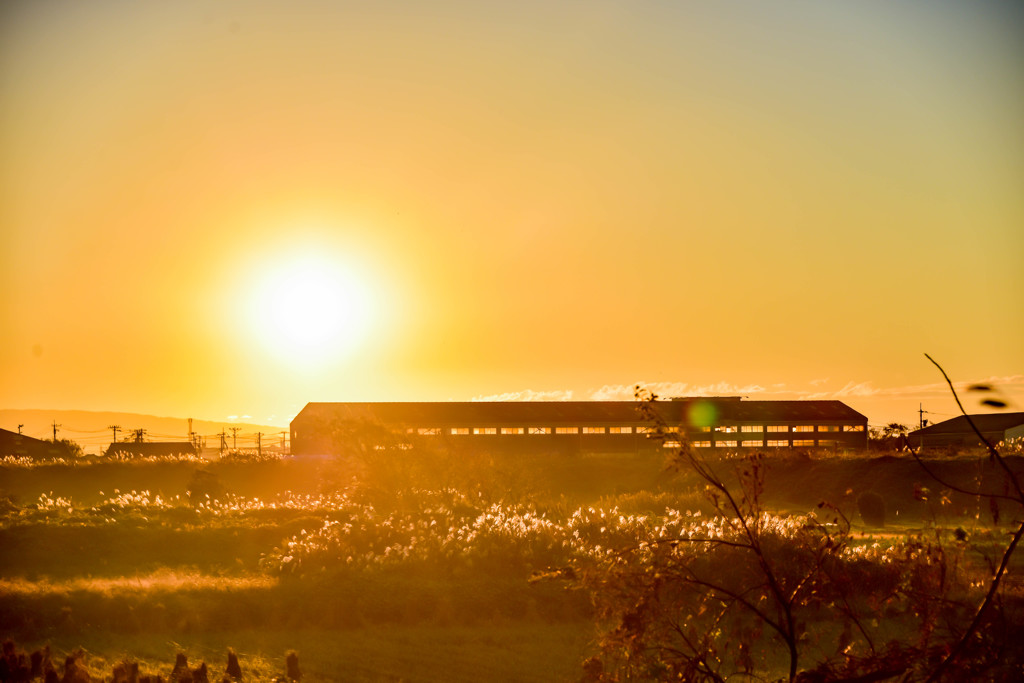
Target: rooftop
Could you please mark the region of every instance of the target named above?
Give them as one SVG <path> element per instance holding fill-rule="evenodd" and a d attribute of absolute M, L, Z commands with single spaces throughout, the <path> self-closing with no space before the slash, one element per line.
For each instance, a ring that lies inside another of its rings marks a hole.
<path fill-rule="evenodd" d="M 554 423 L 573 424 L 587 422 L 630 424 L 648 422 L 639 410 L 641 404 L 635 401 L 538 401 L 534 402 L 404 402 L 352 403 L 332 402 L 310 403 L 296 416 L 295 420 L 328 418 L 352 421 L 375 421 L 387 424 L 443 425 L 501 423 Z M 713 423 L 733 422 L 806 421 L 864 422 L 868 418 L 839 401 L 744 401 L 734 397 L 708 397 L 704 398 L 675 398 L 650 404 L 667 423 L 681 423 L 695 410 L 701 410 L 702 415 L 710 415 Z"/>
<path fill-rule="evenodd" d="M 1024 424 L 1024 412 L 1016 412 L 1014 413 L 996 413 L 971 415 L 970 418 L 981 432 L 1003 432 L 1007 430 Z M 936 423 L 910 433 L 914 436 L 930 436 L 944 434 L 972 433 L 973 431 L 966 417 L 962 415 L 951 419 Z"/>

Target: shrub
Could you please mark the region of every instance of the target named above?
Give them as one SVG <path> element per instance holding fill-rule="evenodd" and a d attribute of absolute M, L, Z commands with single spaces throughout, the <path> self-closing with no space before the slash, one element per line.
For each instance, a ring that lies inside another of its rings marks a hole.
<path fill-rule="evenodd" d="M 228 654 L 228 659 L 225 673 L 228 678 L 238 681 L 242 679 L 242 673 L 237 656 L 237 655 L 233 649 L 229 649 Z"/>
<path fill-rule="evenodd" d="M 299 667 L 298 655 L 296 651 L 291 650 L 286 653 L 286 671 L 285 678 L 289 681 L 300 681 L 303 676 Z"/>
<path fill-rule="evenodd" d="M 188 483 L 186 492 L 189 498 L 190 502 L 194 505 L 207 500 L 217 500 L 224 496 L 226 490 L 222 481 L 210 471 L 203 469 L 197 469 L 193 474 Z"/>
<path fill-rule="evenodd" d="M 599 620 L 601 657 L 585 662 L 584 679 L 602 681 L 641 680 L 726 681 L 738 677 L 808 683 L 812 681 L 871 681 L 1019 680 L 1024 667 L 1024 652 L 1013 632 L 1020 622 L 1019 601 L 999 589 L 1018 542 L 1024 539 L 1024 522 L 1013 534 L 998 562 L 987 556 L 972 568 L 965 534 L 959 534 L 955 545 L 944 545 L 941 536 L 912 538 L 887 547 L 854 542 L 848 521 L 833 505 L 818 504 L 829 516 L 777 518 L 765 511 L 762 500 L 765 464 L 757 454 L 737 466 L 735 480 L 723 477 L 723 462 L 706 460 L 684 442 L 677 452 L 678 462 L 701 478 L 717 514 L 698 527 L 666 529 L 645 541 L 551 572 L 590 592 Z M 1024 504 L 1024 486 L 996 449 L 988 446 L 989 458 L 1005 473 L 1003 494 L 977 493 L 948 484 L 923 465 L 926 472 L 949 489 L 978 497 Z M 885 524 L 885 499 L 869 490 L 856 499 L 864 523 L 879 527 Z M 646 417 L 659 426 L 660 416 L 648 407 Z M 643 406 L 655 398 L 637 390 Z"/>
<path fill-rule="evenodd" d="M 866 491 L 858 495 L 856 502 L 858 510 L 862 520 L 866 525 L 880 528 L 885 526 L 886 514 L 885 500 L 881 495 L 873 491 Z"/>

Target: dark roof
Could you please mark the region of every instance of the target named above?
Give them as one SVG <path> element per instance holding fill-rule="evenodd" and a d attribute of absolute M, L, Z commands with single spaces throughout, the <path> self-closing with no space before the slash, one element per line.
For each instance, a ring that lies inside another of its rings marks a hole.
<path fill-rule="evenodd" d="M 430 425 L 463 425 L 552 423 L 575 424 L 590 422 L 603 423 L 643 423 L 647 421 L 638 409 L 640 403 L 633 401 L 580 401 L 510 402 L 415 402 L 347 403 L 309 403 L 292 421 L 334 419 L 348 421 L 369 421 L 387 424 Z M 865 422 L 867 418 L 839 401 L 742 401 L 736 398 L 712 398 L 678 399 L 654 402 L 653 406 L 668 423 L 681 423 L 696 406 L 712 406 L 716 417 L 715 422 L 826 421 Z"/>
<path fill-rule="evenodd" d="M 971 419 L 980 431 L 984 433 L 1001 433 L 1007 430 L 1024 424 L 1024 412 L 1017 412 L 1013 413 L 995 413 L 970 415 Z M 966 417 L 962 415 L 912 432 L 907 436 L 931 436 L 941 434 L 969 434 L 973 431 Z"/>
<path fill-rule="evenodd" d="M 658 410 L 669 421 L 681 421 L 696 405 L 711 404 L 717 410 L 717 422 L 763 422 L 778 421 L 783 422 L 806 421 L 866 422 L 867 418 L 840 401 L 835 400 L 771 401 L 764 400 L 748 401 L 733 400 L 719 401 L 713 398 L 694 398 L 656 403 Z"/>
<path fill-rule="evenodd" d="M 139 456 L 179 455 L 185 453 L 196 453 L 196 448 L 191 442 L 123 442 L 111 443 L 104 455 Z"/>
<path fill-rule="evenodd" d="M 38 439 L 5 429 L 0 429 L 0 456 L 15 455 L 27 455 L 33 457 L 49 457 L 61 452 L 52 442 Z"/>

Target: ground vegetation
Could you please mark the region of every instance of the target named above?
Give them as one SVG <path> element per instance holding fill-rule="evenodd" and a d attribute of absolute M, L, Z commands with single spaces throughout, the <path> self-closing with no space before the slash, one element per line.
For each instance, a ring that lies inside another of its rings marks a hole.
<path fill-rule="evenodd" d="M 449 454 L 419 442 L 409 446 L 387 450 L 360 448 L 337 460 L 246 459 L 109 462 L 3 462 L 0 473 L 0 633 L 35 651 L 49 644 L 56 663 L 81 648 L 81 665 L 98 677 L 128 656 L 145 670 L 166 674 L 168 642 L 192 661 L 219 661 L 230 646 L 254 681 L 282 675 L 282 652 L 301 651 L 303 680 L 658 680 L 790 679 L 802 680 L 956 679 L 974 666 L 990 679 L 1013 680 L 1020 668 L 1020 560 L 1006 547 L 1019 533 L 1020 504 L 1009 478 L 1022 472 L 1021 459 L 987 453 L 857 453 L 842 457 L 810 451 L 771 451 L 745 457 L 727 452 L 710 459 L 690 450 L 630 455 Z"/>

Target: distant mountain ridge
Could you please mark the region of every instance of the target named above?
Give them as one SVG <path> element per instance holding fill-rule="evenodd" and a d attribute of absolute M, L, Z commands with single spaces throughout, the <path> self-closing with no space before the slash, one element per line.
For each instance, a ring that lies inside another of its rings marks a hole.
<path fill-rule="evenodd" d="M 145 441 L 184 441 L 188 439 L 188 419 L 126 412 L 48 409 L 0 409 L 0 428 L 17 431 L 20 423 L 22 433 L 38 439 L 53 439 L 53 422 L 58 423 L 57 438 L 79 442 L 87 453 L 97 453 L 105 449 L 111 442 L 113 435 L 110 425 L 119 425 L 118 441 L 128 438 L 133 430 L 145 429 Z M 218 434 L 226 431 L 228 447 L 233 444 L 231 428 L 239 428 L 234 438 L 239 448 L 255 447 L 255 435 L 260 431 L 264 445 L 280 443 L 281 432 L 287 431 L 288 426 L 259 424 L 237 420 L 221 420 L 193 419 L 192 430 L 205 439 L 208 446 L 216 446 L 219 442 Z"/>

